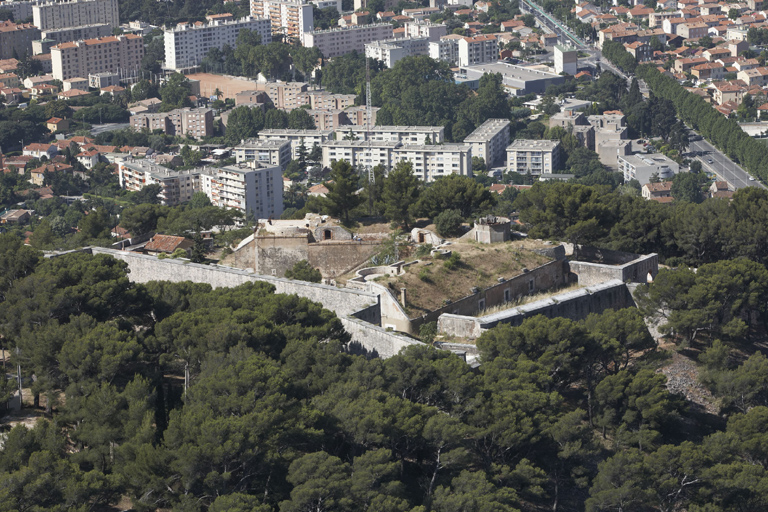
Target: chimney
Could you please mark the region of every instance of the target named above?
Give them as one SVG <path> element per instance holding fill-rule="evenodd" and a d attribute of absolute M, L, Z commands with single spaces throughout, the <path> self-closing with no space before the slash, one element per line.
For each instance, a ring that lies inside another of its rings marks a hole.
<path fill-rule="evenodd" d="M 401 288 L 400 293 L 400 299 L 402 307 L 405 308 L 406 306 L 406 288 Z"/>

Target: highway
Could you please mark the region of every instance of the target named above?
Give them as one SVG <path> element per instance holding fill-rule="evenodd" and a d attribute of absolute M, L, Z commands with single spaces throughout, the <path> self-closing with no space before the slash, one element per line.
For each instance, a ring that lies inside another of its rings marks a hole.
<path fill-rule="evenodd" d="M 109 131 L 113 131 L 123 129 L 128 127 L 131 125 L 128 123 L 107 123 L 99 125 L 93 125 L 91 131 L 92 135 L 96 135 L 103 132 Z"/>
<path fill-rule="evenodd" d="M 750 180 L 750 174 L 744 170 L 718 150 L 711 144 L 696 134 L 696 132 L 691 131 L 693 138 L 699 139 L 689 143 L 688 152 L 694 152 L 698 156 L 694 157 L 701 162 L 704 170 L 714 173 L 722 180 L 726 181 L 735 189 L 746 188 L 744 187 L 754 186 L 766 189 L 766 186 L 756 180 Z M 708 163 L 711 158 L 712 163 Z"/>

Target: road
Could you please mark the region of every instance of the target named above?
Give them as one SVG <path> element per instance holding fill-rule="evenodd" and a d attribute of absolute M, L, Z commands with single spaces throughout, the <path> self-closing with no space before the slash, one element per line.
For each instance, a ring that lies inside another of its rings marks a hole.
<path fill-rule="evenodd" d="M 107 123 L 100 125 L 93 125 L 91 131 L 92 135 L 96 135 L 103 132 L 109 131 L 113 131 L 123 129 L 128 127 L 131 125 L 128 123 Z"/>
<path fill-rule="evenodd" d="M 711 144 L 699 136 L 693 135 L 697 140 L 689 143 L 688 152 L 694 152 L 698 155 L 695 158 L 701 162 L 704 170 L 712 172 L 717 175 L 720 179 L 728 182 L 734 189 L 738 189 L 747 187 L 754 186 L 766 189 L 766 186 L 756 180 L 750 180 L 750 174 L 743 169 L 718 150 Z M 711 158 L 712 163 L 708 163 Z"/>

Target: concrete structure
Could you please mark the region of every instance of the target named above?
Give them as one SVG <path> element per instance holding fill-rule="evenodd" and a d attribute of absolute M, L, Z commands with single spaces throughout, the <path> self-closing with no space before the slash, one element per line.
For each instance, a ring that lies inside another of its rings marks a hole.
<path fill-rule="evenodd" d="M 483 158 L 487 168 L 502 165 L 506 157 L 506 150 L 509 144 L 510 136 L 510 121 L 507 119 L 488 119 L 468 136 L 464 139 L 464 143 L 470 145 L 472 150 L 472 156 Z"/>
<path fill-rule="evenodd" d="M 379 141 L 400 142 L 404 144 L 422 144 L 426 143 L 439 144 L 445 143 L 445 138 L 444 133 L 446 129 L 442 126 L 372 126 L 370 130 L 370 141 Z M 356 140 L 367 140 L 367 126 L 348 126 L 336 130 L 336 138 L 340 140 L 346 138 Z"/>
<path fill-rule="evenodd" d="M 448 62 L 453 65 L 458 65 L 459 53 L 459 48 L 458 44 L 459 40 L 463 39 L 463 36 L 455 34 L 452 34 L 441 37 L 438 41 L 430 42 L 429 45 L 429 56 L 433 59 Z"/>
<path fill-rule="evenodd" d="M 518 139 L 508 146 L 506 150 L 507 154 L 507 170 L 526 175 L 529 171 L 532 175 L 550 174 L 559 168 L 559 158 L 560 154 L 559 141 L 545 140 L 528 140 Z"/>
<path fill-rule="evenodd" d="M 379 40 L 388 40 L 393 38 L 393 26 L 387 23 L 379 24 L 359 25 L 325 30 L 309 31 L 304 33 L 302 41 L 304 47 L 317 47 L 322 53 L 325 58 L 331 58 L 347 54 L 353 51 L 365 52 L 365 44 Z"/>
<path fill-rule="evenodd" d="M 313 4 L 307 3 L 302 0 L 251 0 L 250 5 L 251 16 L 258 19 L 267 18 L 271 21 L 272 33 L 278 33 L 295 40 L 302 40 L 303 33 L 314 31 L 313 14 Z"/>
<path fill-rule="evenodd" d="M 60 2 L 52 1 L 38 4 L 33 6 L 33 23 L 41 30 L 58 29 L 72 27 L 78 27 L 97 24 L 107 24 L 114 28 L 119 26 L 118 0 L 69 0 Z"/>
<path fill-rule="evenodd" d="M 110 72 L 104 72 L 100 73 L 88 74 L 88 87 L 94 88 L 101 89 L 106 87 L 118 85 L 120 81 L 120 77 L 118 73 Z"/>
<path fill-rule="evenodd" d="M 261 140 L 270 140 L 289 141 L 291 145 L 291 154 L 293 159 L 298 159 L 298 151 L 301 145 L 303 144 L 307 152 L 310 152 L 315 145 L 320 146 L 325 142 L 329 140 L 333 140 L 334 132 L 331 130 L 305 130 L 283 129 L 266 129 L 259 132 L 258 137 Z"/>
<path fill-rule="evenodd" d="M 367 58 L 372 58 L 383 62 L 387 68 L 393 67 L 396 62 L 406 57 L 420 55 L 428 55 L 429 51 L 429 39 L 425 37 L 417 37 L 413 38 L 406 38 L 378 41 L 373 41 L 365 45 L 365 54 Z"/>
<path fill-rule="evenodd" d="M 487 73 L 501 73 L 503 84 L 511 94 L 519 96 L 534 93 L 543 93 L 549 85 L 559 85 L 565 82 L 565 77 L 556 74 L 501 62 L 497 62 L 475 66 L 461 66 L 457 82 L 466 84 L 472 88 L 478 88 L 481 76 Z"/>
<path fill-rule="evenodd" d="M 93 74 L 107 71 L 124 73 L 137 71 L 140 67 L 144 51 L 143 41 L 140 36 L 130 34 L 126 35 L 113 36 L 74 42 L 62 43 L 51 48 L 53 75 L 55 79 L 62 80 L 74 77 L 83 77 Z"/>
<path fill-rule="evenodd" d="M 475 222 L 471 238 L 477 242 L 486 244 L 499 243 L 509 241 L 511 237 L 510 224 L 510 219 L 489 215 L 489 216 L 477 219 Z"/>
<path fill-rule="evenodd" d="M 109 36 L 113 33 L 113 27 L 109 24 L 105 23 L 95 24 L 82 26 L 53 29 L 48 29 L 41 31 L 41 38 L 53 41 L 54 45 L 66 42 L 99 38 Z"/>
<path fill-rule="evenodd" d="M 51 39 L 47 39 L 43 38 L 43 39 L 32 41 L 32 51 L 33 55 L 42 55 L 50 52 L 50 48 L 58 42 Z"/>
<path fill-rule="evenodd" d="M 32 56 L 32 42 L 36 40 L 40 39 L 40 32 L 38 28 L 31 24 L 17 24 L 10 21 L 4 21 L 0 23 L 0 59 L 23 58 L 25 55 Z"/>
<path fill-rule="evenodd" d="M 291 159 L 291 142 L 287 140 L 276 140 L 272 139 L 264 140 L 252 139 L 247 141 L 243 141 L 240 145 L 235 146 L 234 153 L 237 163 L 255 161 L 263 165 L 278 166 L 282 171 L 286 168 Z"/>
<path fill-rule="evenodd" d="M 671 178 L 679 172 L 679 165 L 675 162 L 667 157 L 659 153 L 654 154 L 621 156 L 618 157 L 618 169 L 623 175 L 625 182 L 635 179 L 642 183 L 648 183 L 655 174 L 660 179 L 666 179 Z"/>
<path fill-rule="evenodd" d="M 471 66 L 499 61 L 499 47 L 497 38 L 492 35 L 479 35 L 472 37 L 465 37 L 458 40 L 458 66 Z"/>
<path fill-rule="evenodd" d="M 203 168 L 181 171 L 176 171 L 157 165 L 147 160 L 126 159 L 117 159 L 120 186 L 128 190 L 137 191 L 148 185 L 157 184 L 161 186 L 160 198 L 163 204 L 174 205 L 189 201 L 195 192 L 204 192 L 215 206 L 239 210 L 244 215 L 249 214 L 257 218 L 279 218 L 283 211 L 282 186 L 282 170 L 276 166 L 262 166 L 255 162 L 248 165 L 230 166 L 219 168 Z"/>
<path fill-rule="evenodd" d="M 164 134 L 197 137 L 213 136 L 213 110 L 204 108 L 184 108 L 161 113 L 144 113 L 131 116 L 130 121 L 131 127 L 136 130 L 162 130 Z"/>
<path fill-rule="evenodd" d="M 577 73 L 578 61 L 578 52 L 574 49 L 567 48 L 561 45 L 556 45 L 554 48 L 554 65 L 556 74 L 565 73 L 572 76 Z"/>
<path fill-rule="evenodd" d="M 13 16 L 13 20 L 18 21 L 24 20 L 33 16 L 33 6 L 41 2 L 37 0 L 4 0 L 0 2 L 0 11 L 9 11 Z"/>
<path fill-rule="evenodd" d="M 393 153 L 393 165 L 398 161 L 409 161 L 412 165 L 414 174 L 426 183 L 430 183 L 439 178 L 453 174 L 465 176 L 472 176 L 471 159 L 471 146 L 466 144 L 453 144 L 447 143 L 440 145 L 406 145 L 396 148 Z"/>
<path fill-rule="evenodd" d="M 258 33 L 261 38 L 261 44 L 269 44 L 272 39 L 272 28 L 270 20 L 265 18 L 261 19 L 250 17 L 246 17 L 236 20 L 213 20 L 206 24 L 198 23 L 191 24 L 187 23 L 179 24 L 173 28 L 164 30 L 165 59 L 165 67 L 174 70 L 190 68 L 198 65 L 212 47 L 220 49 L 227 45 L 234 49 L 236 45 L 236 40 L 240 30 L 248 30 Z"/>
<path fill-rule="evenodd" d="M 429 22 L 423 22 L 416 21 L 405 23 L 405 38 L 419 38 L 426 37 L 431 42 L 439 41 L 441 37 L 447 35 L 447 26 L 444 24 L 437 24 Z"/>

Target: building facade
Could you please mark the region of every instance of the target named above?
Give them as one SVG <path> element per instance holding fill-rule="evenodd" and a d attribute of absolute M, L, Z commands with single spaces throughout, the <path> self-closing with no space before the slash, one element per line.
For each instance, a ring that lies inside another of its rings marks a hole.
<path fill-rule="evenodd" d="M 509 145 L 510 137 L 510 121 L 507 119 L 488 119 L 468 136 L 464 139 L 464 143 L 471 146 L 473 157 L 480 157 L 484 159 L 487 168 L 501 165 L 505 162 L 506 150 Z"/>
<path fill-rule="evenodd" d="M 113 31 L 113 27 L 106 23 L 81 26 L 52 29 L 48 29 L 41 31 L 41 38 L 52 41 L 54 45 L 66 42 L 91 39 L 105 37 L 111 35 Z"/>
<path fill-rule="evenodd" d="M 406 38 L 387 40 L 373 41 L 365 45 L 365 54 L 367 58 L 372 58 L 381 61 L 388 68 L 393 67 L 396 62 L 406 57 L 420 55 L 429 55 L 429 39 L 425 37 Z"/>
<path fill-rule="evenodd" d="M 441 37 L 438 41 L 429 43 L 429 56 L 433 59 L 448 62 L 453 65 L 457 65 L 459 57 L 459 40 L 463 40 L 463 36 L 453 34 Z"/>
<path fill-rule="evenodd" d="M 143 40 L 141 36 L 127 34 L 79 41 L 62 43 L 51 48 L 52 74 L 55 79 L 62 80 L 74 77 L 82 77 L 103 72 L 132 73 L 139 69 L 144 52 Z"/>
<path fill-rule="evenodd" d="M 625 182 L 635 179 L 642 184 L 649 183 L 652 177 L 655 175 L 662 180 L 671 178 L 679 172 L 679 165 L 661 153 L 647 155 L 627 155 L 618 157 L 618 170 L 623 174 Z"/>
<path fill-rule="evenodd" d="M 458 40 L 458 65 L 463 66 L 469 66 L 499 61 L 499 48 L 498 41 L 495 36 L 489 35 L 479 35 L 472 37 L 465 37 Z"/>
<path fill-rule="evenodd" d="M 212 109 L 204 108 L 184 108 L 161 113 L 142 113 L 131 116 L 130 124 L 133 129 L 138 131 L 145 130 L 162 130 L 165 134 L 182 136 L 186 135 L 197 138 L 213 135 L 213 127 L 214 115 Z"/>
<path fill-rule="evenodd" d="M 286 168 L 291 159 L 292 155 L 291 142 L 287 140 L 273 139 L 253 139 L 242 142 L 233 149 L 237 164 L 254 161 L 262 165 L 277 166 L 282 170 Z"/>
<path fill-rule="evenodd" d="M 393 39 L 393 25 L 386 23 L 380 24 L 358 25 L 346 27 L 304 32 L 302 41 L 304 47 L 317 47 L 326 59 L 344 55 L 353 51 L 364 52 L 366 43 L 379 40 Z"/>
<path fill-rule="evenodd" d="M 259 19 L 251 17 L 246 17 L 236 20 L 213 20 L 208 23 L 178 24 L 172 29 L 164 29 L 165 63 L 166 68 L 175 70 L 193 67 L 199 64 L 211 48 L 216 48 L 220 49 L 227 45 L 234 48 L 240 30 L 250 30 L 260 35 L 262 44 L 269 44 L 272 39 L 272 27 L 269 19 Z"/>
<path fill-rule="evenodd" d="M 406 161 L 412 164 L 414 174 L 423 181 L 429 183 L 439 178 L 453 174 L 465 176 L 472 176 L 471 159 L 472 153 L 471 146 L 467 144 L 443 144 L 441 145 L 406 145 L 396 148 L 393 154 L 393 165 L 400 161 Z"/>
<path fill-rule="evenodd" d="M 284 129 L 266 129 L 260 131 L 258 135 L 260 140 L 268 140 L 289 141 L 291 145 L 292 159 L 299 159 L 298 151 L 302 144 L 307 152 L 310 152 L 315 145 L 320 146 L 326 141 L 333 140 L 334 130 L 306 130 Z"/>
<path fill-rule="evenodd" d="M 429 22 L 409 22 L 404 25 L 406 38 L 419 38 L 426 37 L 431 42 L 436 42 L 440 40 L 440 38 L 447 35 L 447 26 L 444 24 L 437 24 Z"/>
<path fill-rule="evenodd" d="M 405 144 L 415 145 L 428 144 L 441 144 L 445 142 L 445 128 L 442 126 L 371 126 L 370 131 L 370 141 L 398 142 Z M 365 125 L 361 126 L 350 126 L 352 125 L 337 129 L 337 139 L 367 140 L 367 128 Z"/>
<path fill-rule="evenodd" d="M 31 24 L 17 24 L 10 21 L 0 22 L 0 59 L 21 58 L 26 55 L 32 56 L 32 42 L 40 38 L 40 32 L 38 28 Z"/>
<path fill-rule="evenodd" d="M 202 168 L 180 171 L 175 171 L 146 160 L 126 159 L 117 159 L 120 186 L 127 190 L 137 191 L 148 185 L 157 184 L 161 186 L 160 198 L 162 203 L 172 206 L 191 200 L 194 193 L 203 192 L 208 196 L 214 206 L 238 210 L 245 215 L 251 215 L 255 218 L 279 218 L 283 210 L 282 185 L 282 170 L 278 167 L 262 166 L 254 162 L 249 165 L 231 166 L 220 168 Z"/>
<path fill-rule="evenodd" d="M 107 24 L 114 28 L 119 26 L 118 0 L 67 0 L 62 2 L 52 1 L 32 6 L 33 16 L 33 23 L 41 30 L 57 29 L 98 24 Z"/>
<path fill-rule="evenodd" d="M 554 65 L 556 74 L 565 73 L 570 75 L 574 75 L 577 73 L 578 61 L 578 52 L 560 45 L 556 45 L 554 49 Z"/>
<path fill-rule="evenodd" d="M 251 16 L 259 19 L 268 18 L 271 22 L 272 32 L 281 34 L 289 38 L 301 41 L 303 33 L 314 31 L 313 14 L 313 4 L 307 3 L 302 0 L 251 0 Z"/>
<path fill-rule="evenodd" d="M 560 152 L 559 141 L 545 140 L 528 140 L 518 139 L 507 147 L 507 170 L 521 174 L 526 174 L 530 172 L 532 175 L 551 174 L 558 169 Z"/>

